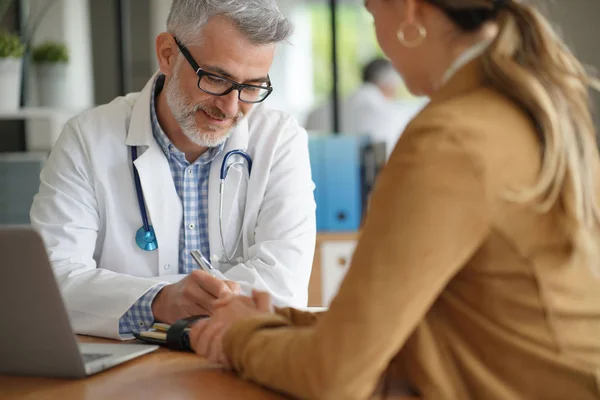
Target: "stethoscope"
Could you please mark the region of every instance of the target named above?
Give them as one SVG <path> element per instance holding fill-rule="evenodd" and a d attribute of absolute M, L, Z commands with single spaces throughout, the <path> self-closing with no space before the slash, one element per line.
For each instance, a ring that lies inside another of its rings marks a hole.
<path fill-rule="evenodd" d="M 252 168 L 252 159 L 245 151 L 239 150 L 232 150 L 226 153 L 223 159 L 220 170 L 219 203 L 219 229 L 221 244 L 226 263 L 231 263 L 237 251 L 242 235 L 242 229 L 240 229 L 231 257 L 226 249 L 224 239 L 222 219 L 223 221 L 223 211 L 224 191 L 225 181 L 229 171 L 232 166 L 243 164 L 246 162 L 248 173 L 247 179 L 249 179 Z M 153 251 L 157 249 L 158 245 L 154 229 L 149 221 L 139 175 L 134 163 L 137 158 L 137 147 L 132 145 L 131 150 L 135 187 L 142 220 L 142 227 L 138 229 L 135 235 L 135 240 L 138 247 L 143 250 L 148 251 Z M 244 160 L 236 160 L 228 164 L 229 159 L 236 156 L 242 157 Z"/>

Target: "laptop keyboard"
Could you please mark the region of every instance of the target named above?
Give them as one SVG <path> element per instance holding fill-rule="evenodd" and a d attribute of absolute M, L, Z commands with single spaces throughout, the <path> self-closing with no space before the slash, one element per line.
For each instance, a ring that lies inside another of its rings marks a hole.
<path fill-rule="evenodd" d="M 111 354 L 102 354 L 88 353 L 84 353 L 83 355 L 82 353 L 84 363 L 92 362 L 93 361 L 103 358 L 111 356 Z"/>

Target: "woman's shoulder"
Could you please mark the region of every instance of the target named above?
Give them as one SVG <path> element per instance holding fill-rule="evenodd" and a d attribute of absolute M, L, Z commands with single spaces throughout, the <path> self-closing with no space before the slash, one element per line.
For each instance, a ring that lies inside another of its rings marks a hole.
<path fill-rule="evenodd" d="M 432 158 L 441 157 L 450 153 L 455 154 L 459 153 L 469 158 L 482 175 L 494 181 L 503 180 L 497 184 L 504 186 L 505 181 L 533 181 L 539 168 L 541 143 L 533 121 L 519 105 L 511 99 L 490 88 L 481 87 L 468 93 L 442 101 L 432 101 L 409 125 L 400 139 L 394 151 L 399 160 L 403 156 Z"/>
<path fill-rule="evenodd" d="M 521 142 L 528 142 L 532 145 L 538 146 L 536 130 L 533 121 L 519 104 L 512 99 L 491 88 L 481 87 L 467 93 L 441 101 L 432 100 L 408 125 L 401 138 L 403 142 L 416 141 L 440 140 L 444 137 L 463 143 L 468 147 L 477 146 L 484 146 L 490 149 L 507 146 L 513 146 Z"/>
<path fill-rule="evenodd" d="M 499 124 L 506 125 L 506 123 L 524 125 L 531 128 L 532 121 L 522 107 L 514 100 L 492 88 L 486 87 L 481 87 L 473 91 L 440 101 L 432 100 L 413 120 L 409 127 L 419 127 L 431 125 L 436 125 L 441 128 L 446 127 L 454 130 L 455 127 L 468 127 L 473 125 L 494 127 Z"/>

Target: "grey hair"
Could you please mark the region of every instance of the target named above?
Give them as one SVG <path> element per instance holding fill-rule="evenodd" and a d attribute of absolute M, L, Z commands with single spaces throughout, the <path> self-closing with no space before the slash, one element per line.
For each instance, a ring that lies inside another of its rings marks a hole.
<path fill-rule="evenodd" d="M 275 0 L 173 0 L 167 22 L 167 31 L 178 38 L 185 45 L 198 44 L 193 42 L 198 39 L 198 35 L 211 18 L 217 16 L 224 16 L 233 20 L 240 32 L 253 44 L 260 45 L 283 42 L 289 38 L 294 30 L 290 21 L 282 15 Z"/>
<path fill-rule="evenodd" d="M 363 69 L 363 82 L 367 83 L 371 83 L 375 85 L 398 85 L 400 78 L 393 65 L 389 60 L 381 58 L 376 58 L 368 63 Z"/>

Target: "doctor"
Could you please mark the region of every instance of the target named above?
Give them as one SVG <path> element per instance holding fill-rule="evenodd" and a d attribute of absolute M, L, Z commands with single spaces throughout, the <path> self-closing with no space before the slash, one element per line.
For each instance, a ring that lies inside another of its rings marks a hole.
<path fill-rule="evenodd" d="M 276 45 L 289 37 L 292 25 L 280 13 L 274 0 L 237 1 L 207 0 L 173 0 L 166 31 L 155 39 L 160 70 L 140 93 L 130 94 L 70 119 L 55 146 L 42 173 L 40 189 L 31 210 L 32 224 L 42 235 L 77 333 L 124 339 L 131 338 L 131 333 L 148 329 L 155 320 L 169 323 L 188 316 L 212 312 L 214 301 L 232 292 L 250 293 L 252 288 L 269 291 L 279 305 L 305 306 L 315 243 L 315 206 L 305 131 L 291 117 L 259 105 L 273 90 L 269 75 Z M 218 279 L 200 269 L 189 254 L 196 249 L 226 279 Z"/>

